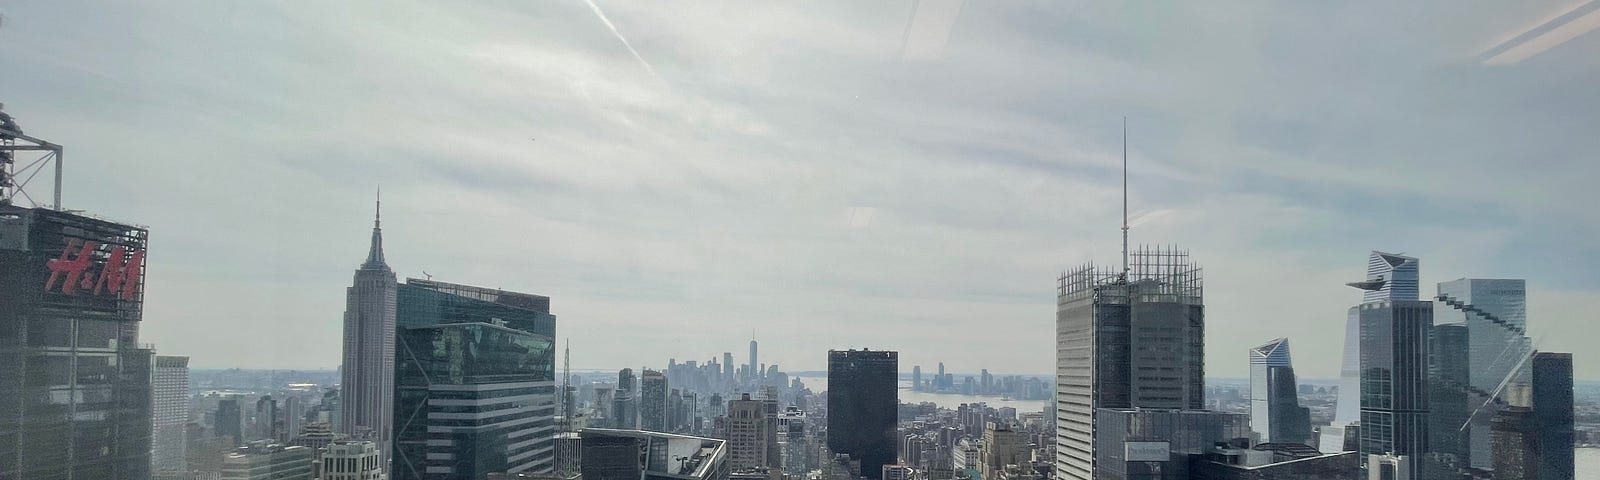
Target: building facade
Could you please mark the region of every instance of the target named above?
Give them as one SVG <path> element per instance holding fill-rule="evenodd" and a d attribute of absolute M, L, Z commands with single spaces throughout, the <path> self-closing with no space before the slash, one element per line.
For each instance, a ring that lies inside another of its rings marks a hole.
<path fill-rule="evenodd" d="M 981 478 L 998 478 L 1008 465 L 1029 465 L 1031 451 L 1025 433 L 1017 431 L 1014 425 L 1001 422 L 990 421 L 986 423 L 979 449 L 979 456 L 981 464 Z"/>
<path fill-rule="evenodd" d="M 1532 414 L 1538 430 L 1539 453 L 1537 458 L 1539 478 L 1543 480 L 1570 480 L 1575 478 L 1574 423 L 1574 394 L 1572 353 L 1537 352 L 1533 357 L 1531 371 L 1533 410 Z"/>
<path fill-rule="evenodd" d="M 1300 405 L 1298 399 L 1298 386 L 1291 359 L 1289 343 L 1286 338 L 1280 338 L 1266 344 L 1250 349 L 1249 356 L 1251 387 L 1250 392 L 1251 428 L 1259 437 L 1260 442 L 1296 443 L 1308 444 L 1310 440 L 1310 424 L 1309 409 Z"/>
<path fill-rule="evenodd" d="M 1509 404 L 1508 392 L 1527 385 L 1529 373 L 1526 358 L 1533 353 L 1531 343 L 1526 336 L 1526 292 L 1525 279 L 1468 279 L 1464 278 L 1438 284 L 1435 299 L 1442 304 L 1438 323 L 1462 323 L 1469 329 L 1469 376 L 1468 401 L 1478 413 L 1471 415 L 1466 437 L 1471 465 L 1480 468 L 1492 467 L 1491 422 L 1497 410 Z"/>
<path fill-rule="evenodd" d="M 646 431 L 669 432 L 668 417 L 668 381 L 665 375 L 658 371 L 646 369 L 641 372 L 639 383 L 639 428 Z"/>
<path fill-rule="evenodd" d="M 1130 409 L 1102 409 L 1098 412 L 1096 431 L 1096 480 L 1188 480 L 1189 455 L 1205 455 L 1216 443 L 1249 437 L 1249 415 L 1200 410 Z"/>
<path fill-rule="evenodd" d="M 215 415 L 215 435 L 230 437 L 234 447 L 243 446 L 244 435 L 242 411 L 237 397 L 230 397 L 219 400 Z"/>
<path fill-rule="evenodd" d="M 1442 460 L 1458 468 L 1469 466 L 1471 453 L 1467 435 L 1461 428 L 1469 423 L 1470 411 L 1469 399 L 1470 379 L 1469 348 L 1469 327 L 1464 324 L 1435 324 L 1431 338 L 1429 376 L 1430 387 L 1429 438 L 1432 452 L 1450 456 Z"/>
<path fill-rule="evenodd" d="M 876 479 L 881 476 L 882 466 L 894 463 L 896 458 L 896 429 L 898 401 L 898 353 L 891 351 L 830 350 L 828 360 L 827 423 L 827 448 L 837 454 L 847 454 L 860 462 L 860 470 L 863 475 Z"/>
<path fill-rule="evenodd" d="M 153 383 L 154 407 L 152 416 L 153 430 L 152 475 L 156 478 L 170 478 L 179 477 L 187 473 L 187 427 L 190 407 L 188 356 L 155 356 Z"/>
<path fill-rule="evenodd" d="M 549 297 L 426 280 L 410 279 L 399 288 L 398 318 L 400 344 L 396 382 L 396 434 L 390 478 L 397 480 L 416 479 L 479 478 L 490 472 L 546 474 L 554 470 L 557 397 L 555 381 L 555 316 L 549 313 Z"/>
<path fill-rule="evenodd" d="M 730 470 L 725 440 L 649 431 L 588 428 L 579 432 L 582 442 L 581 465 L 582 477 L 586 479 L 630 479 L 653 480 L 684 479 L 725 480 L 729 478 Z"/>
<path fill-rule="evenodd" d="M 151 477 L 153 351 L 139 343 L 148 229 L 64 211 L 0 204 L 0 331 L 0 478 L 57 479 L 145 478 Z"/>
<path fill-rule="evenodd" d="M 336 426 L 338 432 L 377 442 L 383 468 L 388 472 L 391 443 L 393 438 L 395 366 L 397 281 L 394 273 L 385 262 L 382 246 L 381 217 L 375 216 L 367 260 L 355 271 L 352 287 L 347 288 L 347 303 L 344 317 L 340 424 Z"/>
<path fill-rule="evenodd" d="M 1534 480 L 1544 478 L 1540 471 L 1542 451 L 1539 439 L 1538 423 L 1532 410 L 1526 407 L 1510 406 L 1499 410 L 1491 424 L 1493 480 Z"/>
<path fill-rule="evenodd" d="M 290 446 L 264 441 L 257 441 L 250 443 L 224 458 L 220 480 L 310 480 L 314 476 L 312 451 L 307 447 Z"/>
<path fill-rule="evenodd" d="M 1088 264 L 1063 274 L 1059 279 L 1056 325 L 1056 448 L 1055 469 L 1057 478 L 1083 480 L 1096 478 L 1096 416 L 1102 408 L 1201 409 L 1204 405 L 1204 315 L 1201 267 L 1190 263 L 1186 251 L 1167 249 L 1142 249 L 1131 252 L 1126 272 L 1099 270 Z"/>
<path fill-rule="evenodd" d="M 317 478 L 321 480 L 381 480 L 382 474 L 379 462 L 380 457 L 376 444 L 370 441 L 356 440 L 340 440 L 328 443 L 320 460 Z"/>
<path fill-rule="evenodd" d="M 729 401 L 724 427 L 723 438 L 727 440 L 730 466 L 736 472 L 766 467 L 777 468 L 782 466 L 770 464 L 771 456 L 779 453 L 771 450 L 776 443 L 777 433 L 777 417 L 768 415 L 767 409 L 762 400 L 754 399 L 747 393 L 739 399 Z"/>

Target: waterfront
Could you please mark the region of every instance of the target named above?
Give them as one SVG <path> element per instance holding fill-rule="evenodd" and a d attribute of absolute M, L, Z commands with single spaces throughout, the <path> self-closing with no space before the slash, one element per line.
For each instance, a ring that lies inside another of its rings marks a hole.
<path fill-rule="evenodd" d="M 1021 412 L 1043 411 L 1049 404 L 1049 400 L 1006 400 L 999 396 L 988 396 L 936 393 L 926 392 L 915 392 L 910 389 L 911 381 L 901 380 L 899 384 L 898 398 L 901 403 L 914 403 L 933 402 L 942 408 L 955 409 L 964 403 L 984 403 L 994 408 L 1011 407 Z M 819 393 L 827 390 L 827 378 L 820 376 L 797 376 L 811 390 Z"/>

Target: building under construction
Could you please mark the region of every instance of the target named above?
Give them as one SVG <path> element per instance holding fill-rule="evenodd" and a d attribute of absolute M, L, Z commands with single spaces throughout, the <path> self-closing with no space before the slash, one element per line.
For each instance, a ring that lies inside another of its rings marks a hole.
<path fill-rule="evenodd" d="M 1058 281 L 1057 342 L 1057 469 L 1062 478 L 1101 478 L 1094 465 L 1095 419 L 1098 409 L 1203 409 L 1204 371 L 1204 322 L 1202 268 L 1191 263 L 1186 251 L 1170 247 L 1144 247 L 1128 252 L 1126 265 L 1119 271 L 1086 264 L 1062 274 Z"/>

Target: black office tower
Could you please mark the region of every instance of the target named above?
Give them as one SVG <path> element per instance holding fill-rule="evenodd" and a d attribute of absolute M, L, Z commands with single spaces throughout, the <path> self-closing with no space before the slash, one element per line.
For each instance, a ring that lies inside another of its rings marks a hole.
<path fill-rule="evenodd" d="M 891 351 L 830 350 L 827 401 L 827 447 L 837 454 L 847 454 L 860 461 L 862 475 L 874 479 L 881 479 L 883 465 L 895 463 L 896 457 L 896 429 L 898 398 L 898 353 Z"/>
<path fill-rule="evenodd" d="M 153 351 L 140 348 L 138 333 L 142 312 L 146 228 L 45 208 L 23 208 L 0 202 L 0 479 L 78 479 L 149 478 L 152 438 L 152 393 Z"/>
<path fill-rule="evenodd" d="M 1470 411 L 1468 394 L 1470 388 L 1469 339 L 1469 327 L 1465 324 L 1445 324 L 1434 326 L 1432 330 L 1429 367 L 1430 398 L 1429 429 L 1430 452 L 1450 455 L 1457 466 L 1464 468 L 1470 465 L 1470 450 L 1467 437 L 1462 427 L 1468 424 Z"/>
<path fill-rule="evenodd" d="M 1536 352 L 1532 359 L 1533 421 L 1537 426 L 1539 448 L 1538 457 L 1535 461 L 1538 465 L 1538 478 L 1542 480 L 1572 480 L 1575 476 L 1573 437 L 1574 432 L 1573 366 L 1571 353 Z"/>

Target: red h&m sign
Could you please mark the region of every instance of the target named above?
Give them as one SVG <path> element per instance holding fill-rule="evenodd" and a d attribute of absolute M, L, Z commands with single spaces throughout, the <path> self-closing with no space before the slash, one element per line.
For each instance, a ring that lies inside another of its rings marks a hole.
<path fill-rule="evenodd" d="M 90 241 L 71 242 L 64 247 L 60 257 L 46 262 L 50 273 L 45 286 L 46 292 L 58 287 L 66 295 L 83 294 L 97 295 L 108 294 L 117 295 L 126 300 L 133 300 L 137 293 L 140 268 L 143 262 L 144 251 L 140 250 L 129 252 L 124 246 L 115 246 L 97 273 L 90 270 L 94 265 L 94 254 L 100 244 Z"/>

